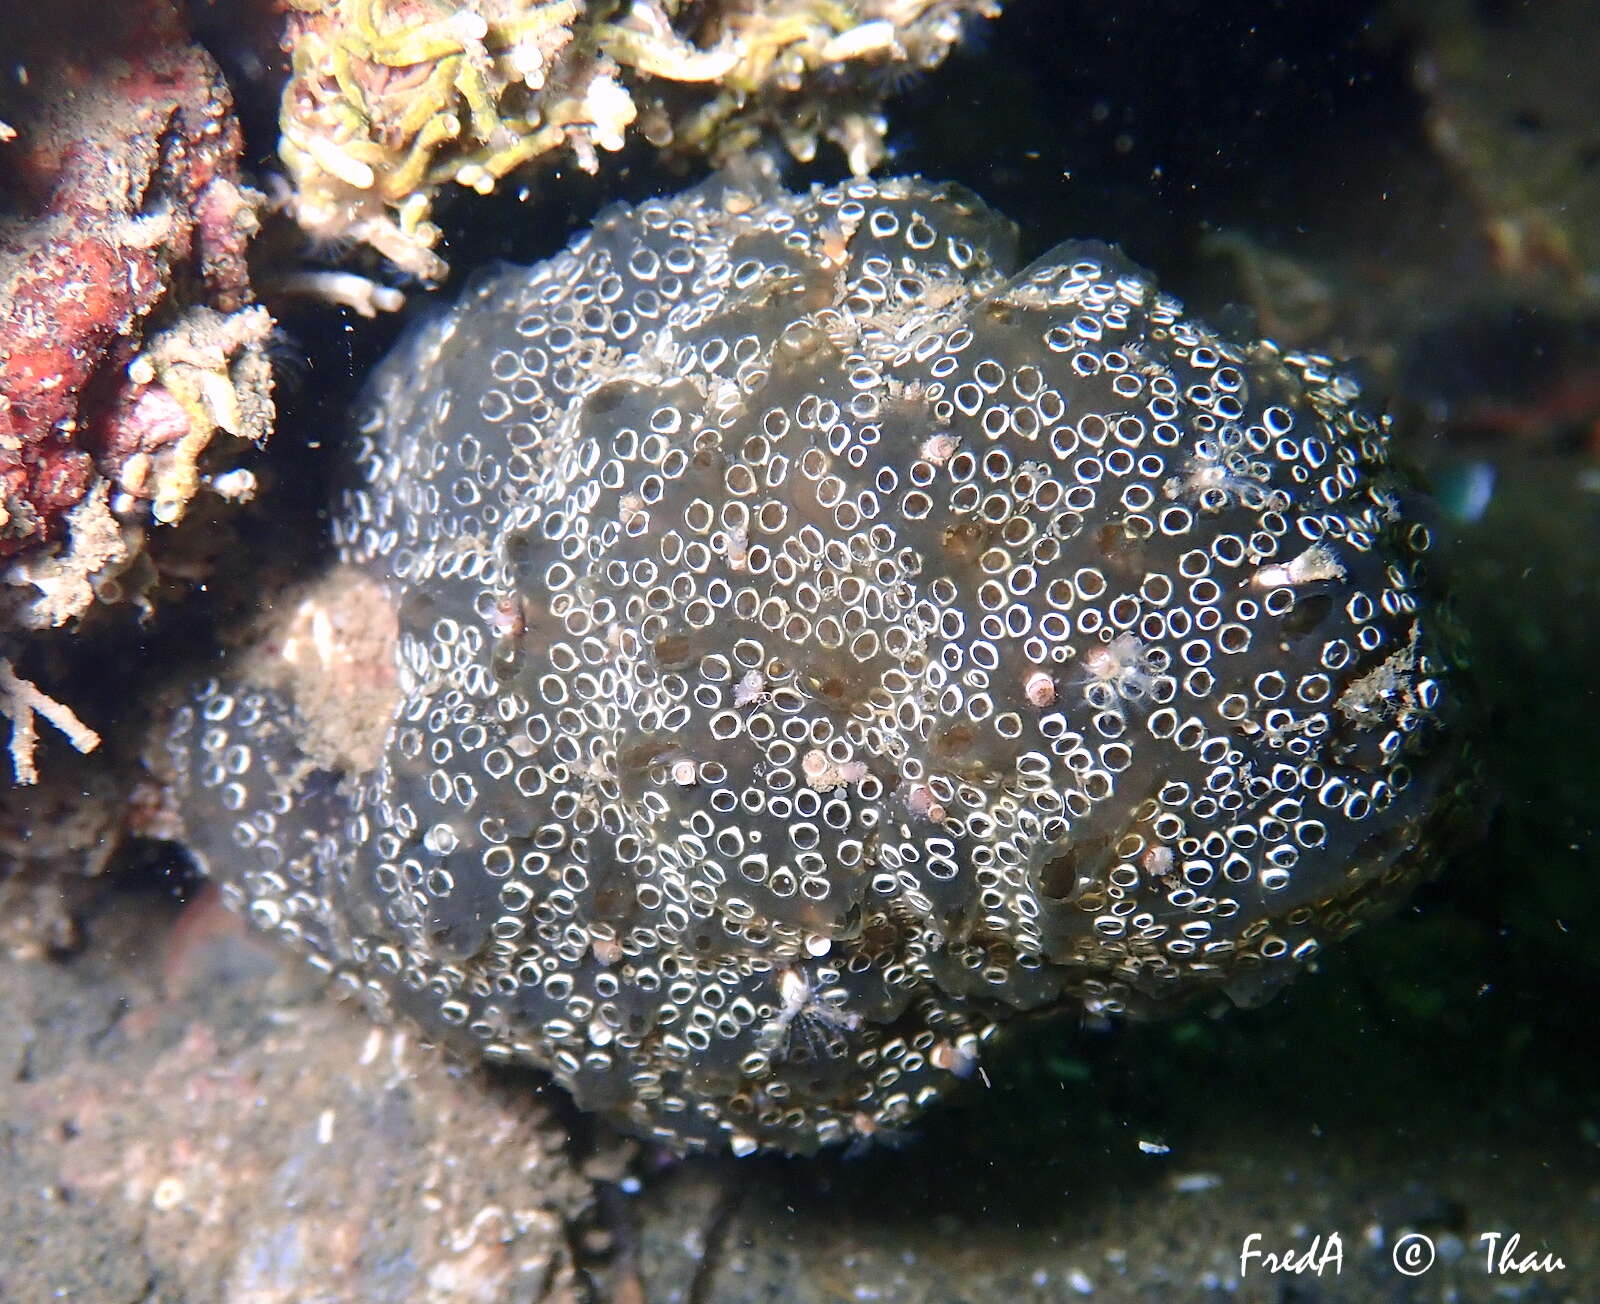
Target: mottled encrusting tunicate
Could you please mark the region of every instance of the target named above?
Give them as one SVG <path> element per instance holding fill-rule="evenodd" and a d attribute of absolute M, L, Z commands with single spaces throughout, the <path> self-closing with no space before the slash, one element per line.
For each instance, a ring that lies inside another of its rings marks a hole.
<path fill-rule="evenodd" d="M 1431 535 L 1391 467 L 1386 427 L 1329 360 L 1218 335 L 1106 245 L 1071 243 L 1013 271 L 1014 229 L 967 192 L 912 178 L 785 194 L 730 180 L 606 215 L 556 259 L 481 279 L 452 312 L 420 329 L 373 380 L 335 525 L 342 564 L 177 715 L 170 743 L 192 844 L 230 901 L 377 1005 L 464 1052 L 546 1068 L 584 1105 L 676 1147 L 798 1150 L 900 1127 L 976 1064 L 996 1031 L 1019 1012 L 1165 1010 L 1208 988 L 1257 997 L 1403 890 L 1429 860 L 1434 814 L 1455 783 L 1454 690 L 1425 571 Z"/>

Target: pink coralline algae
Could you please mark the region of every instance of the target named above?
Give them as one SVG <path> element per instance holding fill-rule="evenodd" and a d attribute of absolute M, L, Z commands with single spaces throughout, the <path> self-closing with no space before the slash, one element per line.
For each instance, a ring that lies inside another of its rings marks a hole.
<path fill-rule="evenodd" d="M 0 559 L 72 547 L 70 515 L 104 487 L 114 515 L 127 526 L 152 506 L 157 520 L 175 520 L 196 486 L 195 461 L 214 431 L 264 437 L 271 419 L 270 376 L 262 346 L 271 321 L 251 300 L 243 249 L 256 224 L 253 200 L 239 178 L 240 134 L 220 73 L 188 36 L 175 6 L 163 0 L 128 5 L 57 4 L 21 16 L 8 55 L 7 86 L 0 94 L 0 174 L 10 203 L 0 219 Z M 53 625 L 81 612 L 83 603 L 47 603 L 20 614 L 23 625 Z M 63 49 L 62 29 L 78 33 L 78 42 Z M 10 582 L 27 587 L 31 577 L 12 573 Z"/>

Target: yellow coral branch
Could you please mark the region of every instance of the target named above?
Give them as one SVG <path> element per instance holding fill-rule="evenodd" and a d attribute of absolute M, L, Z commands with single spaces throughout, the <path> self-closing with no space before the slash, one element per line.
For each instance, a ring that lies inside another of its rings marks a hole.
<path fill-rule="evenodd" d="M 707 82 L 722 79 L 740 62 L 740 52 L 734 44 L 724 44 L 712 50 L 700 50 L 686 42 L 624 26 L 606 23 L 595 26 L 594 36 L 599 47 L 622 64 L 639 72 L 681 82 Z"/>
<path fill-rule="evenodd" d="M 455 183 L 488 193 L 505 174 L 555 151 L 569 151 L 581 169 L 595 171 L 601 151 L 619 150 L 636 122 L 657 146 L 704 151 L 725 162 L 772 133 L 797 157 L 810 158 L 823 138 L 838 142 L 859 174 L 881 157 L 882 120 L 875 111 L 882 91 L 871 78 L 882 64 L 932 68 L 960 36 L 954 12 L 994 13 L 999 0 L 725 0 L 535 0 L 288 0 L 291 77 L 283 95 L 280 153 L 296 188 L 290 211 L 317 236 L 361 239 L 425 280 L 443 274 L 445 264 L 430 250 L 437 233 L 426 219 L 439 188 Z"/>
<path fill-rule="evenodd" d="M 38 774 L 34 755 L 37 743 L 36 716 L 41 716 L 63 734 L 79 752 L 86 753 L 94 750 L 101 742 L 100 736 L 81 721 L 71 709 L 44 693 L 31 682 L 17 676 L 10 660 L 0 658 L 0 712 L 13 724 L 9 749 L 16 783 L 23 785 L 37 784 Z"/>

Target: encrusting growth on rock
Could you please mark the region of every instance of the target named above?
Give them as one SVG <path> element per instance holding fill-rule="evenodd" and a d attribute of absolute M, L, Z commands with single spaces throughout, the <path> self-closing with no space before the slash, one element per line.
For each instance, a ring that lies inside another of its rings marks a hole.
<path fill-rule="evenodd" d="M 453 185 L 488 194 L 510 175 L 563 157 L 594 173 L 601 153 L 619 151 L 632 132 L 661 149 L 731 162 L 771 136 L 800 160 L 813 157 L 822 138 L 839 145 L 855 173 L 870 171 L 882 158 L 884 70 L 924 71 L 942 62 L 973 17 L 998 14 L 998 0 L 635 0 L 623 5 L 578 0 L 292 0 L 286 35 L 292 73 L 282 96 L 279 151 L 292 183 L 285 205 L 303 228 L 319 239 L 366 243 L 415 277 L 439 280 L 447 268 L 434 249 L 441 233 L 430 217 L 438 192 Z M 297 286 L 348 294 L 347 281 Z M 386 305 L 362 296 L 361 307 Z"/>
<path fill-rule="evenodd" d="M 315 700 L 274 679 L 270 660 L 234 659 L 176 715 L 168 739 L 191 844 L 231 904 L 304 950 L 342 985 L 464 1053 L 545 1068 L 585 1106 L 673 1147 L 796 1150 L 897 1131 L 969 1071 L 1007 1020 L 1026 1011 L 1167 1011 L 1208 990 L 1254 999 L 1400 895 L 1430 866 L 1459 780 L 1454 667 L 1437 612 L 1429 532 L 1412 524 L 1384 423 L 1328 359 L 1220 337 L 1109 246 L 1070 242 L 1015 271 L 1013 227 L 964 190 L 911 179 L 860 181 L 794 195 L 724 177 L 677 197 L 610 211 L 557 258 L 480 281 L 451 314 L 421 327 L 372 380 L 335 524 L 341 559 L 396 630 L 341 666 L 372 683 L 371 753 L 328 747 Z"/>

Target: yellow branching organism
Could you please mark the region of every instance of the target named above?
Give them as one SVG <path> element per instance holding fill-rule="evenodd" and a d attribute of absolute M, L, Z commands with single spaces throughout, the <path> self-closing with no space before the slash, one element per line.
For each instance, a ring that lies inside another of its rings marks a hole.
<path fill-rule="evenodd" d="M 286 40 L 291 69 L 281 106 L 280 155 L 291 179 L 290 212 L 314 238 L 366 244 L 418 279 L 440 280 L 447 267 L 434 248 L 441 234 L 431 218 L 434 199 L 451 182 L 487 194 L 506 176 L 532 163 L 566 158 L 592 173 L 602 151 L 619 151 L 631 127 L 658 148 L 725 161 L 772 137 L 800 159 L 810 159 L 822 138 L 837 143 L 858 175 L 882 158 L 884 73 L 932 68 L 949 53 L 970 17 L 997 14 L 1000 0 L 604 0 L 291 0 Z"/>
<path fill-rule="evenodd" d="M 37 743 L 36 717 L 41 717 L 61 732 L 78 751 L 87 753 L 99 746 L 101 740 L 98 734 L 82 722 L 71 709 L 43 692 L 30 681 L 19 677 L 8 660 L 0 659 L 0 716 L 10 721 L 12 732 L 9 749 L 15 783 L 29 786 L 39 780 L 34 754 Z"/>

